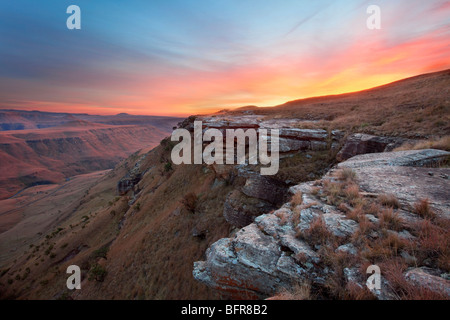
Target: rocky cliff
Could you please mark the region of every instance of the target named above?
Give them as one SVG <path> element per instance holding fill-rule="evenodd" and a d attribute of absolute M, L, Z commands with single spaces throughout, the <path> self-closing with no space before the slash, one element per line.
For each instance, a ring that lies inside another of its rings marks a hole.
<path fill-rule="evenodd" d="M 319 180 L 300 184 L 290 188 L 290 193 L 301 196 L 301 201 L 285 203 L 280 209 L 257 217 L 254 222 L 240 229 L 233 237 L 219 240 L 207 250 L 206 260 L 195 262 L 193 274 L 197 280 L 223 293 L 225 297 L 240 298 L 267 298 L 290 288 L 295 284 L 307 282 L 323 296 L 332 296 L 337 285 L 343 288 L 355 287 L 362 291 L 365 287 L 366 274 L 362 267 L 368 264 L 381 264 L 383 279 L 382 290 L 373 290 L 371 294 L 380 299 L 396 299 L 401 293 L 392 290 L 399 284 L 394 282 L 390 263 L 398 262 L 400 267 L 395 271 L 405 274 L 406 284 L 449 297 L 450 283 L 448 279 L 448 261 L 435 262 L 439 257 L 445 260 L 449 250 L 436 243 L 438 254 L 422 257 L 417 246 L 425 245 L 432 246 L 430 237 L 439 237 L 438 235 L 424 235 L 418 231 L 420 225 L 434 219 L 439 234 L 448 246 L 448 229 L 442 229 L 450 219 L 448 198 L 450 168 L 439 168 L 439 163 L 448 160 L 450 153 L 437 150 L 420 150 L 416 151 L 377 153 L 356 156 L 339 164 Z M 431 216 L 417 210 L 419 201 L 426 201 Z M 387 194 L 396 196 L 390 203 L 383 199 Z"/>

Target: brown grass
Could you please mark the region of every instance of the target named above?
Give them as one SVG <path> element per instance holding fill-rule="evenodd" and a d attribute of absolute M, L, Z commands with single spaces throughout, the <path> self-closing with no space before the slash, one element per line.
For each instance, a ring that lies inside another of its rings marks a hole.
<path fill-rule="evenodd" d="M 305 282 L 301 283 L 297 283 L 288 289 L 287 288 L 283 288 L 278 294 L 273 297 L 270 298 L 270 300 L 312 300 L 313 296 L 311 290 L 311 286 L 308 282 Z"/>
<path fill-rule="evenodd" d="M 190 192 L 186 194 L 181 201 L 181 202 L 186 210 L 194 214 L 196 212 L 198 203 L 198 197 L 195 193 L 191 192 Z"/>
<path fill-rule="evenodd" d="M 398 213 L 393 210 L 392 208 L 387 208 L 389 209 L 384 209 L 380 212 L 379 217 L 380 226 L 384 228 L 396 231 L 401 231 L 404 227 L 404 221 L 399 217 Z"/>
<path fill-rule="evenodd" d="M 394 151 L 416 150 L 427 149 L 438 149 L 448 151 L 450 151 L 450 136 L 444 136 L 444 137 L 412 142 L 408 142 L 395 149 Z"/>
<path fill-rule="evenodd" d="M 283 211 L 278 211 L 274 214 L 280 219 L 280 225 L 285 225 L 290 219 L 290 215 L 286 213 Z"/>
<path fill-rule="evenodd" d="M 378 196 L 378 201 L 384 206 L 396 209 L 400 208 L 400 204 L 396 196 L 392 194 L 382 194 Z"/>
<path fill-rule="evenodd" d="M 429 289 L 415 285 L 407 281 L 404 276 L 407 266 L 405 262 L 401 259 L 397 258 L 386 261 L 380 264 L 381 271 L 383 269 L 383 274 L 386 279 L 389 283 L 392 289 L 396 294 L 398 299 L 405 300 L 448 300 L 448 297 L 441 293 L 429 290 Z"/>
<path fill-rule="evenodd" d="M 350 300 L 360 300 L 373 299 L 373 296 L 365 289 L 360 287 L 356 284 L 351 282 L 347 282 L 345 277 L 344 270 L 347 267 L 351 267 L 358 264 L 358 258 L 345 252 L 336 252 L 334 248 L 330 246 L 324 246 L 318 251 L 323 262 L 333 270 L 333 271 L 327 278 L 324 286 L 326 293 L 331 299 Z"/>
<path fill-rule="evenodd" d="M 436 214 L 435 213 L 431 208 L 429 204 L 429 200 L 427 199 L 422 199 L 420 200 L 414 204 L 414 212 L 421 217 L 427 219 L 434 219 L 436 218 Z"/>
<path fill-rule="evenodd" d="M 341 180 L 349 182 L 356 182 L 356 174 L 352 169 L 348 168 L 344 168 L 340 170 L 339 170 L 337 174 L 338 178 Z"/>
<path fill-rule="evenodd" d="M 344 193 L 347 200 L 348 201 L 352 204 L 355 200 L 360 198 L 359 190 L 359 186 L 358 185 L 354 183 L 350 183 L 349 186 L 348 184 L 344 190 Z"/>
<path fill-rule="evenodd" d="M 312 245 L 319 244 L 328 244 L 335 241 L 334 236 L 327 228 L 324 221 L 321 217 L 316 217 L 311 223 L 308 229 L 307 229 L 302 232 L 297 232 L 297 238 L 303 239 Z"/>
<path fill-rule="evenodd" d="M 413 233 L 418 239 L 418 244 L 411 244 L 408 249 L 412 255 L 416 257 L 419 263 L 422 264 L 428 261 L 428 265 L 438 267 L 448 272 L 450 271 L 450 245 L 449 228 L 443 228 L 435 224 L 430 220 L 425 219 L 414 224 L 413 229 L 414 227 Z"/>
<path fill-rule="evenodd" d="M 294 207 L 302 204 L 303 200 L 302 196 L 303 196 L 302 192 L 296 192 L 298 193 L 294 194 L 291 200 L 291 203 Z"/>
<path fill-rule="evenodd" d="M 363 257 L 372 262 L 373 263 L 377 263 L 391 259 L 400 255 L 401 250 L 408 246 L 409 242 L 401 238 L 397 234 L 390 232 L 384 232 L 381 238 L 374 241 L 367 242 L 366 250 L 363 251 Z"/>

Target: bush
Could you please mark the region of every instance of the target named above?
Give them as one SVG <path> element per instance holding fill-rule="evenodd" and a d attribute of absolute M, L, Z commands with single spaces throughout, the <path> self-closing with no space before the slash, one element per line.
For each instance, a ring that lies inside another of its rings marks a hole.
<path fill-rule="evenodd" d="M 181 201 L 185 209 L 194 214 L 196 211 L 198 202 L 198 198 L 196 194 L 192 192 L 190 192 L 186 194 Z"/>
<path fill-rule="evenodd" d="M 172 167 L 172 163 L 170 162 L 166 162 L 164 166 L 165 173 L 166 172 L 168 172 L 172 170 L 173 169 Z"/>
<path fill-rule="evenodd" d="M 89 273 L 89 277 L 88 280 L 90 281 L 94 280 L 99 282 L 103 282 L 105 277 L 106 277 L 107 273 L 106 269 L 102 266 L 98 264 L 96 264 L 90 269 Z"/>
<path fill-rule="evenodd" d="M 102 258 L 107 259 L 107 254 L 109 250 L 109 247 L 104 246 L 94 251 L 93 256 L 95 258 Z"/>

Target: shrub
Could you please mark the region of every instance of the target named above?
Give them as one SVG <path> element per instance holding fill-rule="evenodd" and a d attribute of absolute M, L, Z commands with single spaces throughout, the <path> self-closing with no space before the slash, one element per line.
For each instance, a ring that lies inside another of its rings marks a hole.
<path fill-rule="evenodd" d="M 165 163 L 164 168 L 165 172 L 168 172 L 172 170 L 173 169 L 172 166 L 172 162 L 169 161 Z"/>
<path fill-rule="evenodd" d="M 185 208 L 185 209 L 194 214 L 196 211 L 198 203 L 198 197 L 195 193 L 191 192 L 190 192 L 186 194 L 181 201 L 181 202 Z"/>
<path fill-rule="evenodd" d="M 109 247 L 105 246 L 98 249 L 93 252 L 93 258 L 102 258 L 107 259 L 107 254 L 109 250 Z"/>
<path fill-rule="evenodd" d="M 94 280 L 99 282 L 103 282 L 105 277 L 106 277 L 107 273 L 106 269 L 102 266 L 98 264 L 96 264 L 90 269 L 89 273 L 89 277 L 88 280 L 90 281 Z"/>

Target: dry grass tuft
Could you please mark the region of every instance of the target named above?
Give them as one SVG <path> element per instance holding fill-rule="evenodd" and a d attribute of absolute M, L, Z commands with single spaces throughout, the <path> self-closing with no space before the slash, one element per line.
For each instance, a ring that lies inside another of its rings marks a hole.
<path fill-rule="evenodd" d="M 421 217 L 425 219 L 434 219 L 436 218 L 436 214 L 435 213 L 431 208 L 429 204 L 429 200 L 427 199 L 422 199 L 415 203 L 414 208 L 414 212 Z"/>
<path fill-rule="evenodd" d="M 413 233 L 418 239 L 416 244 L 411 244 L 408 249 L 412 255 L 416 257 L 419 263 L 434 267 L 438 267 L 447 272 L 450 272 L 450 245 L 449 228 L 443 228 L 435 224 L 430 220 L 425 219 L 414 224 L 413 229 L 414 227 Z"/>
<path fill-rule="evenodd" d="M 399 299 L 404 300 L 447 300 L 448 298 L 442 293 L 435 292 L 423 287 L 417 286 L 407 281 L 404 276 L 407 266 L 405 262 L 401 259 L 392 259 L 381 264 L 380 263 L 380 267 L 383 271 L 384 276 Z"/>
<path fill-rule="evenodd" d="M 391 194 L 382 194 L 378 196 L 378 198 L 379 202 L 384 206 L 396 209 L 400 208 L 400 204 L 398 200 L 395 195 Z"/>
<path fill-rule="evenodd" d="M 194 214 L 196 212 L 198 203 L 198 197 L 195 193 L 191 192 L 190 192 L 186 194 L 181 201 L 181 202 L 186 210 Z"/>
<path fill-rule="evenodd" d="M 403 220 L 399 217 L 398 213 L 393 210 L 392 208 L 387 208 L 389 209 L 385 209 L 380 212 L 379 217 L 380 226 L 384 228 L 396 231 L 400 231 L 404 228 L 404 224 Z"/>
<path fill-rule="evenodd" d="M 278 211 L 274 214 L 280 219 L 280 225 L 286 225 L 289 220 L 291 219 L 290 215 L 283 211 Z"/>
<path fill-rule="evenodd" d="M 300 191 L 293 195 L 293 196 L 291 200 L 291 203 L 294 207 L 302 204 L 303 200 L 302 195 L 303 197 L 302 191 L 301 193 Z"/>
<path fill-rule="evenodd" d="M 305 282 L 301 283 L 297 283 L 290 288 L 289 289 L 283 288 L 278 294 L 273 297 L 270 298 L 270 300 L 312 300 L 313 298 L 311 291 L 311 286 L 308 282 Z"/>
<path fill-rule="evenodd" d="M 320 244 L 325 244 L 330 243 L 335 241 L 334 236 L 328 229 L 324 221 L 321 217 L 316 217 L 311 223 L 308 229 L 307 229 L 302 232 L 297 232 L 297 237 L 306 240 L 309 244 L 313 245 Z"/>
<path fill-rule="evenodd" d="M 359 187 L 358 185 L 354 183 L 350 183 L 349 186 L 348 184 L 344 190 L 344 193 L 347 200 L 352 203 L 354 200 L 360 198 L 360 193 Z"/>
<path fill-rule="evenodd" d="M 341 180 L 345 181 L 356 182 L 356 174 L 352 169 L 348 168 L 344 168 L 340 170 L 339 170 L 337 174 L 338 178 Z"/>
<path fill-rule="evenodd" d="M 367 242 L 366 250 L 363 251 L 363 257 L 372 262 L 373 263 L 377 263 L 391 259 L 399 256 L 401 251 L 409 245 L 408 241 L 399 237 L 396 233 L 392 232 L 386 232 L 383 236 L 375 241 Z"/>
<path fill-rule="evenodd" d="M 348 300 L 376 300 L 376 298 L 370 291 L 367 287 L 368 286 L 362 286 L 354 282 L 351 281 L 346 284 L 345 289 L 346 295 L 345 299 Z"/>

